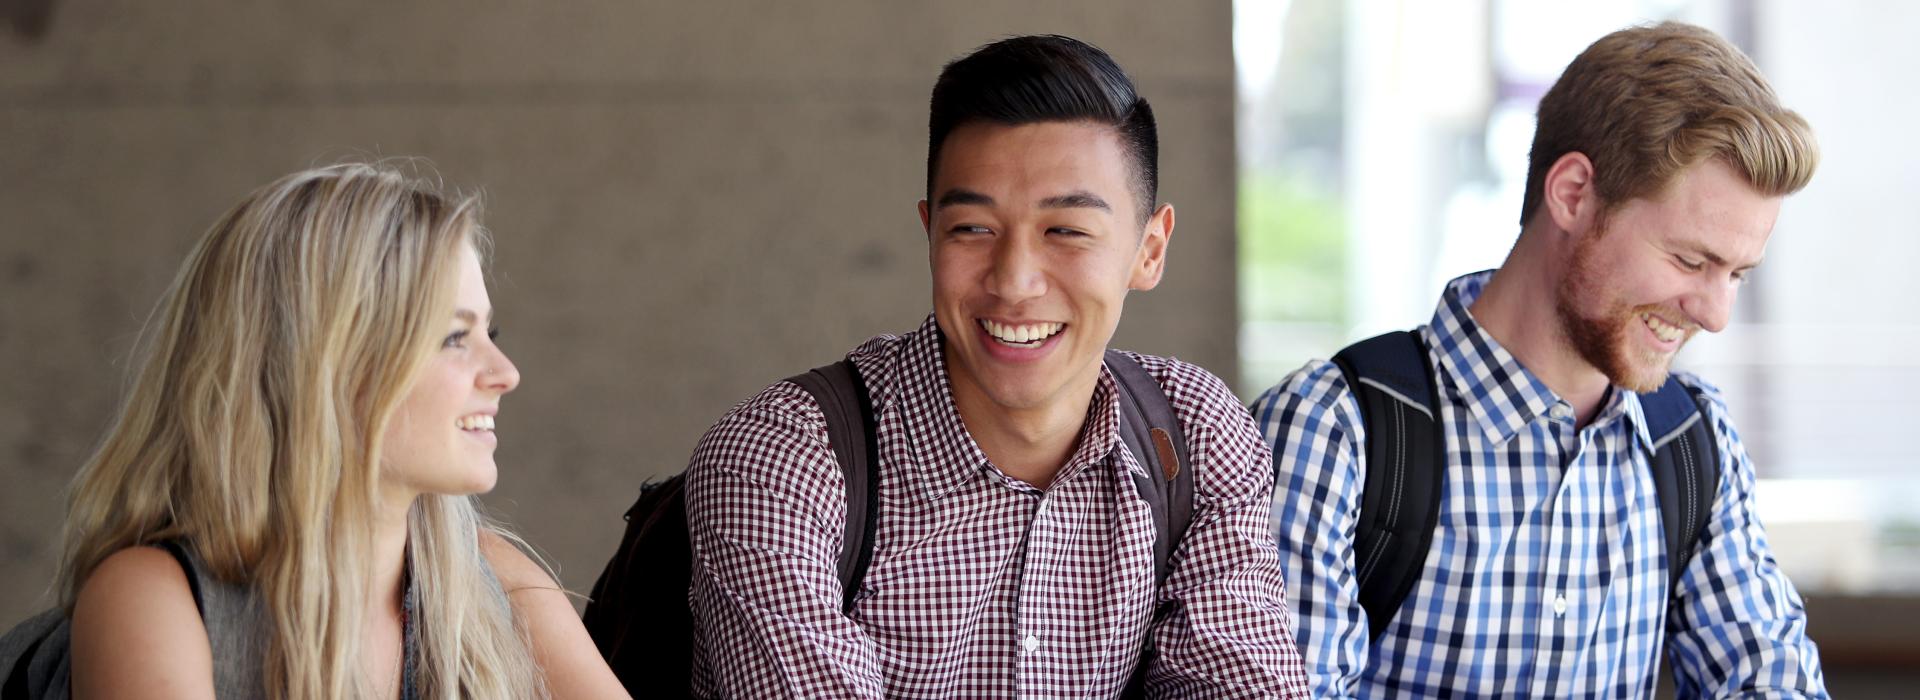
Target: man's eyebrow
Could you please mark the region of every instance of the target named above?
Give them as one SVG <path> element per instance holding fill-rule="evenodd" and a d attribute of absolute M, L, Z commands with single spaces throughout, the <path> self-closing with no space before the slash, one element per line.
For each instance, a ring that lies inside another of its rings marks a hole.
<path fill-rule="evenodd" d="M 971 190 L 956 188 L 945 192 L 937 199 L 936 208 L 943 208 L 960 205 L 974 205 L 991 206 L 995 203 L 991 197 Z"/>
<path fill-rule="evenodd" d="M 1688 251 L 1698 255 L 1714 266 L 1723 267 L 1729 264 L 1727 260 L 1710 250 L 1700 243 L 1688 241 L 1680 243 L 1680 246 Z M 1742 270 L 1750 270 L 1758 267 L 1764 258 L 1755 260 L 1751 263 L 1740 266 L 1735 269 Z"/>
<path fill-rule="evenodd" d="M 1105 200 L 1097 195 L 1087 191 L 1081 190 L 1062 195 L 1045 198 L 1039 202 L 1040 208 L 1092 208 L 1110 212 L 1112 208 Z"/>

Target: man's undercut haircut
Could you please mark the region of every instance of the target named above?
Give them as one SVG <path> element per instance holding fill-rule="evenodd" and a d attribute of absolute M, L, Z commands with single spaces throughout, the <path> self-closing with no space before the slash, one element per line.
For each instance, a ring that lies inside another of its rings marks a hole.
<path fill-rule="evenodd" d="M 1802 189 L 1812 177 L 1819 157 L 1811 126 L 1798 114 L 1783 107 L 1754 64 L 1737 48 L 1708 30 L 1682 23 L 1668 22 L 1618 31 L 1599 39 L 1575 59 L 1540 102 L 1520 222 L 1524 227 L 1543 203 L 1545 175 L 1555 162 L 1571 151 L 1585 154 L 1595 167 L 1594 183 L 1601 202 L 1601 222 L 1616 207 L 1630 199 L 1660 194 L 1680 171 L 1711 158 L 1727 163 L 1763 196 L 1784 196 Z"/>
<path fill-rule="evenodd" d="M 931 200 L 941 149 L 952 130 L 977 121 L 1012 127 L 1034 123 L 1088 121 L 1114 128 L 1129 162 L 1134 196 L 1143 223 L 1157 204 L 1157 131 L 1149 103 L 1138 95 L 1132 81 L 1105 51 L 1079 40 L 1059 35 L 1017 36 L 992 43 L 946 65 L 936 83 L 931 96 L 927 169 L 927 197 Z"/>

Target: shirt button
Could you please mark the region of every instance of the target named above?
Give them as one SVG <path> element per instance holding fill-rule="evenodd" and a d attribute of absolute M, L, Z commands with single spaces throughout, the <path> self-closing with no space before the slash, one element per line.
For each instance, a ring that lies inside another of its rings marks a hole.
<path fill-rule="evenodd" d="M 1556 595 L 1553 604 L 1553 609 L 1556 616 L 1560 618 L 1564 616 L 1568 606 L 1564 595 Z"/>
<path fill-rule="evenodd" d="M 1026 653 L 1032 653 L 1037 651 L 1041 645 L 1041 641 L 1036 635 L 1030 634 L 1023 639 L 1023 647 Z"/>
<path fill-rule="evenodd" d="M 1572 412 L 1571 408 L 1563 403 L 1557 403 L 1548 410 L 1551 417 L 1557 420 L 1566 420 L 1571 416 Z"/>

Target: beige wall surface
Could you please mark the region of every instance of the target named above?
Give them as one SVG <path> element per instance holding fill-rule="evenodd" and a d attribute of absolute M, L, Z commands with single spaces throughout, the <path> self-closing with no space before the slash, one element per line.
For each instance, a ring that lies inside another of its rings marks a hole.
<path fill-rule="evenodd" d="M 911 330 L 929 309 L 924 241 L 913 207 L 923 190 L 926 97 L 940 66 L 961 52 L 1004 35 L 1042 31 L 1072 34 L 1108 48 L 1134 75 L 1162 118 L 1162 196 L 1180 212 L 1168 276 L 1159 290 L 1132 298 L 1115 345 L 1192 360 L 1232 381 L 1235 368 L 1233 97 L 1229 2 L 1171 3 L 1125 0 L 987 2 L 533 3 L 480 2 L 172 3 L 39 1 L 0 3 L 0 572 L 0 627 L 47 605 L 65 485 L 106 426 L 127 377 L 127 356 L 142 322 L 193 240 L 247 190 L 292 170 L 354 156 L 425 156 L 451 184 L 485 190 L 498 247 L 492 289 L 506 347 L 525 377 L 500 414 L 502 483 L 486 500 L 556 562 L 566 586 L 586 590 L 621 536 L 621 515 L 643 480 L 678 471 L 701 432 L 728 407 L 778 378 L 830 361 L 870 334 Z"/>

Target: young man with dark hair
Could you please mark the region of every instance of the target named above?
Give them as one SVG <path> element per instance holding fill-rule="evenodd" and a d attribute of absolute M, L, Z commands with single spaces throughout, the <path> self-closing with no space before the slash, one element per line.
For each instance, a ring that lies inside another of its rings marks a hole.
<path fill-rule="evenodd" d="M 1717 390 L 1689 373 L 1668 373 L 1673 356 L 1694 332 L 1724 328 L 1740 284 L 1763 254 L 1783 198 L 1808 183 L 1818 158 L 1812 133 L 1803 118 L 1782 106 L 1752 63 L 1727 42 L 1699 27 L 1671 23 L 1610 33 L 1577 57 L 1540 103 L 1519 239 L 1501 268 L 1453 280 L 1428 326 L 1363 342 L 1296 372 L 1256 401 L 1253 410 L 1276 455 L 1275 527 L 1300 621 L 1297 630 L 1316 697 L 1651 698 L 1663 648 L 1684 697 L 1826 697 L 1800 599 L 1772 559 L 1754 508 L 1754 471 Z"/>
<path fill-rule="evenodd" d="M 1248 416 L 1218 378 L 1185 362 L 1106 350 L 1128 293 L 1158 284 L 1175 219 L 1171 205 L 1156 205 L 1156 143 L 1152 113 L 1123 71 L 1101 50 L 1064 36 L 1027 36 L 993 43 L 947 66 L 933 90 L 926 199 L 918 205 L 930 248 L 934 311 L 917 331 L 873 338 L 849 354 L 871 409 L 875 488 L 866 568 L 842 587 L 852 501 L 821 403 L 794 382 L 779 382 L 726 414 L 702 439 L 687 473 L 688 522 L 695 554 L 690 598 L 695 622 L 695 692 L 728 697 L 1112 697 L 1129 689 L 1160 697 L 1299 697 L 1303 681 L 1269 525 L 1270 463 Z M 1128 368 L 1145 376 L 1179 425 L 1153 427 L 1153 449 L 1122 438 L 1130 418 Z M 1191 492 L 1152 503 L 1146 485 L 1162 473 Z M 1161 514 L 1191 508 L 1184 529 L 1164 525 Z"/>

